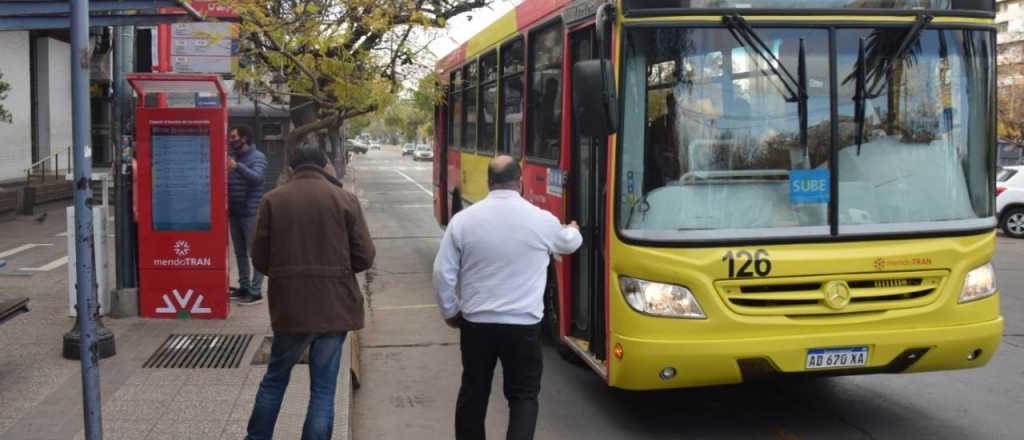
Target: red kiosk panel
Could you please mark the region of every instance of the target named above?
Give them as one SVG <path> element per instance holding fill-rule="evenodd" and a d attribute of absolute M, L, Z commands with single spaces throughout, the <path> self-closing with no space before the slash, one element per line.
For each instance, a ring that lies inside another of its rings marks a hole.
<path fill-rule="evenodd" d="M 140 289 L 140 309 L 142 317 L 161 318 L 196 318 L 225 319 L 229 314 L 228 285 L 228 246 L 226 140 L 226 102 L 220 79 L 214 75 L 139 74 L 128 77 L 140 97 L 137 113 L 137 139 L 136 206 L 139 240 Z M 144 107 L 145 95 L 155 93 L 190 93 L 196 96 L 216 94 L 221 107 Z"/>

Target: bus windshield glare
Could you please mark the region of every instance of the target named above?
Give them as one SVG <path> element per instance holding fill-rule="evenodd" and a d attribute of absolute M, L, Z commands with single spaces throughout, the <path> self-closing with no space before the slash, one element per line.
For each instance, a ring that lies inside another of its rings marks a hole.
<path fill-rule="evenodd" d="M 758 53 L 728 28 L 642 28 L 626 31 L 623 64 L 623 123 L 618 180 L 618 227 L 625 238 L 658 241 L 847 236 L 974 230 L 993 226 L 994 157 L 994 73 L 990 67 L 995 42 L 990 30 L 926 29 L 908 39 L 909 26 L 877 28 L 752 28 L 770 54 Z M 806 115 L 780 72 L 801 72 L 800 81 L 806 83 Z M 803 44 L 805 69 L 797 69 Z"/>

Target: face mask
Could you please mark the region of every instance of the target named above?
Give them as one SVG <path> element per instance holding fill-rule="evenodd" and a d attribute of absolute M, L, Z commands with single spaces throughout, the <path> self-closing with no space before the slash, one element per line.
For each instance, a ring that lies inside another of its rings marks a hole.
<path fill-rule="evenodd" d="M 241 148 L 241 144 L 240 140 L 229 140 L 228 143 L 229 148 L 233 150 L 237 150 Z"/>

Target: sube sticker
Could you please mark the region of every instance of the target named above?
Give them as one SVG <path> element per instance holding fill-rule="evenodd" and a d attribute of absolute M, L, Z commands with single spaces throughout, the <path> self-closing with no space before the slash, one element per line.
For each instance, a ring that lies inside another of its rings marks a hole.
<path fill-rule="evenodd" d="M 830 181 L 830 172 L 826 169 L 814 169 L 810 170 L 791 170 L 789 176 L 790 199 L 792 205 L 829 203 L 831 190 Z"/>

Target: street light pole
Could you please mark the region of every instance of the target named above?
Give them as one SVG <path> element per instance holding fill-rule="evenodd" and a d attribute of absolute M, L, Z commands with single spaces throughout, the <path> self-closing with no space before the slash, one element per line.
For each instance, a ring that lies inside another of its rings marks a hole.
<path fill-rule="evenodd" d="M 93 233 L 91 201 L 92 149 L 90 145 L 91 129 L 91 120 L 89 94 L 90 55 L 89 46 L 89 0 L 71 0 L 71 50 L 72 122 L 74 157 L 74 195 L 76 239 L 75 247 L 76 259 L 78 318 L 80 322 L 80 354 L 83 397 L 85 433 L 86 440 L 102 440 L 102 420 L 101 416 L 96 326 L 93 315 L 96 305 L 93 251 Z"/>

